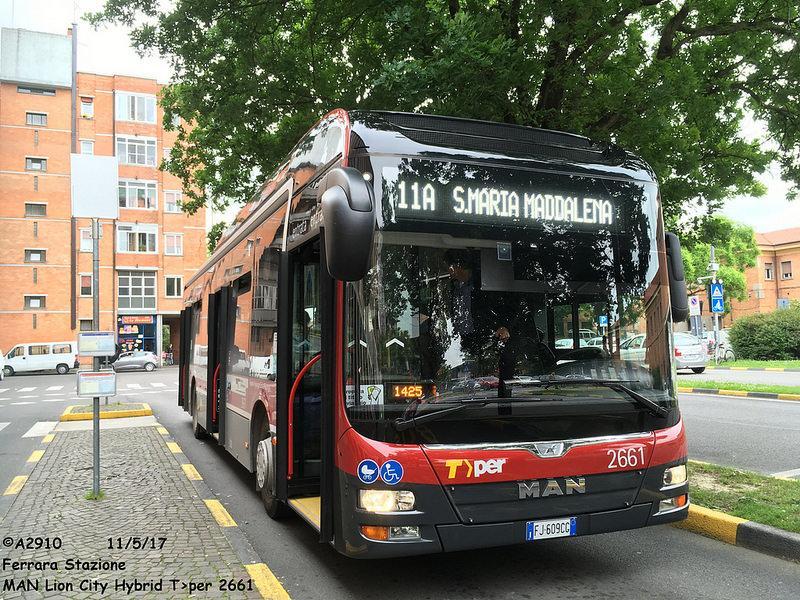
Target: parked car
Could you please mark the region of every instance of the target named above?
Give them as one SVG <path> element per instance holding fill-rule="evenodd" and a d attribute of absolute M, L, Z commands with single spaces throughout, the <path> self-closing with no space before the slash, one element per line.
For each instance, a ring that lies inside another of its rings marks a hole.
<path fill-rule="evenodd" d="M 145 351 L 133 351 L 120 354 L 116 361 L 111 364 L 115 371 L 134 370 L 139 370 L 152 371 L 156 369 L 158 364 L 157 356 L 153 352 Z"/>
<path fill-rule="evenodd" d="M 689 369 L 698 374 L 704 371 L 708 362 L 708 358 L 703 341 L 693 335 L 677 331 L 674 335 L 674 356 L 677 369 Z M 621 359 L 629 361 L 644 362 L 646 358 L 646 334 L 638 334 L 622 342 L 621 347 Z"/>
<path fill-rule="evenodd" d="M 26 343 L 15 345 L 5 356 L 5 362 L 3 369 L 6 377 L 17 373 L 43 371 L 54 371 L 60 374 L 67 374 L 71 369 L 80 367 L 77 357 L 77 342 L 68 341 L 66 342 L 48 342 Z"/>
<path fill-rule="evenodd" d="M 4 381 L 5 375 L 5 356 L 2 352 L 2 350 L 0 350 L 0 382 Z"/>

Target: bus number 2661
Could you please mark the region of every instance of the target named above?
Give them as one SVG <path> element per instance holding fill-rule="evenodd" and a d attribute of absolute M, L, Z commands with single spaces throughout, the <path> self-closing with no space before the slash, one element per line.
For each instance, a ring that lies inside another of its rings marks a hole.
<path fill-rule="evenodd" d="M 633 468 L 639 467 L 644 465 L 644 452 L 642 446 L 608 450 L 607 454 L 610 458 L 608 469 Z"/>

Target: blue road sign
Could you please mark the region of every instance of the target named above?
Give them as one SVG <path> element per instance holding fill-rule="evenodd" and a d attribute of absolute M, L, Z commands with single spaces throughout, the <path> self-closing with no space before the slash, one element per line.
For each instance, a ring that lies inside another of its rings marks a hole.
<path fill-rule="evenodd" d="M 598 325 L 602 327 L 607 327 L 608 325 L 608 316 L 606 315 L 602 315 L 598 316 Z"/>
<path fill-rule="evenodd" d="M 722 282 L 714 282 L 710 284 L 710 302 L 712 313 L 724 313 L 724 288 Z"/>

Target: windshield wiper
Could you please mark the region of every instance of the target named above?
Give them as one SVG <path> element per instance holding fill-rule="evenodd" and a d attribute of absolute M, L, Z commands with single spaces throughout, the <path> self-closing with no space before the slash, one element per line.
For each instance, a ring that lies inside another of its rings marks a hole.
<path fill-rule="evenodd" d="M 638 380 L 629 380 L 583 379 L 564 377 L 545 377 L 538 380 L 519 382 L 508 382 L 513 387 L 540 387 L 545 388 L 554 385 L 592 385 L 606 387 L 624 393 L 637 404 L 643 407 L 656 416 L 665 417 L 669 414 L 669 410 L 643 395 L 628 387 L 624 384 L 634 383 Z"/>
<path fill-rule="evenodd" d="M 401 431 L 406 430 L 420 424 L 440 419 L 451 414 L 459 412 L 469 407 L 474 407 L 478 406 L 483 407 L 491 403 L 498 403 L 500 404 L 518 402 L 532 402 L 529 398 L 487 398 L 473 400 L 461 399 L 457 405 L 437 410 L 421 415 L 395 419 L 393 425 L 397 431 Z M 412 414 L 417 414 L 415 410 Z"/>

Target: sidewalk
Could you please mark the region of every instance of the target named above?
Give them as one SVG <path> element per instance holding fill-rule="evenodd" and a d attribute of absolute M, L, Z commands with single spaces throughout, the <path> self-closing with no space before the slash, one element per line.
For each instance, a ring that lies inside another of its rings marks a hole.
<path fill-rule="evenodd" d="M 226 517 L 231 518 L 217 500 L 204 501 L 193 478 L 196 471 L 178 460 L 180 449 L 165 437 L 166 429 L 154 426 L 152 417 L 146 419 L 147 426 L 103 429 L 101 436 L 101 486 L 106 498 L 96 502 L 83 498 L 92 486 L 92 431 L 58 431 L 30 456 L 35 465 L 16 493 L 13 503 L 0 523 L 3 541 L 0 550 L 0 598 L 120 598 L 135 597 L 164 598 L 196 598 L 260 598 L 258 582 L 253 580 L 252 564 L 244 567 L 241 547 L 238 554 L 209 503 L 216 503 Z M 219 589 L 233 583 L 233 591 Z"/>

